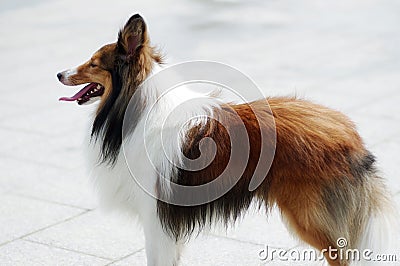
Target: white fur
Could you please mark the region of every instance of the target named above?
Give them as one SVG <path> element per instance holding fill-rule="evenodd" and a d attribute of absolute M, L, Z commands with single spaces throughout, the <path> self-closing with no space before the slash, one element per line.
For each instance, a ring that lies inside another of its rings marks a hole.
<path fill-rule="evenodd" d="M 62 75 L 62 77 L 60 81 L 64 84 L 67 85 L 71 86 L 74 85 L 70 80 L 70 77 L 77 74 L 77 68 L 74 68 L 67 70 L 61 73 Z"/>
<path fill-rule="evenodd" d="M 136 181 L 131 175 L 125 160 L 124 153 L 120 151 L 116 163 L 113 167 L 106 164 L 99 164 L 100 143 L 91 144 L 88 155 L 91 172 L 91 176 L 100 195 L 101 206 L 110 209 L 122 210 L 136 215 L 144 228 L 146 243 L 147 264 L 171 266 L 176 264 L 179 258 L 181 244 L 172 239 L 163 230 L 157 215 L 157 200 L 141 189 L 138 183 L 147 185 L 154 190 L 150 193 L 156 194 L 157 171 L 163 173 L 167 180 L 171 180 L 173 164 L 179 164 L 181 157 L 181 145 L 184 132 L 192 125 L 200 122 L 211 113 L 213 108 L 219 106 L 216 101 L 204 95 L 200 95 L 182 87 L 167 93 L 160 98 L 161 92 L 157 91 L 157 84 L 152 84 L 143 88 L 142 98 L 148 103 L 133 134 L 124 141 L 125 152 L 129 152 L 130 169 L 134 169 Z M 167 116 L 179 105 L 189 100 L 198 97 L 203 97 L 198 101 L 192 104 L 180 107 L 178 115 Z M 168 182 L 162 182 L 164 189 L 168 190 Z M 187 123 L 191 117 L 196 117 L 194 122 Z M 165 138 L 161 139 L 163 133 Z"/>
<path fill-rule="evenodd" d="M 77 73 L 77 68 L 73 68 L 68 70 L 65 72 L 65 77 L 68 78 L 71 76 L 78 74 Z"/>
<path fill-rule="evenodd" d="M 377 255 L 394 255 L 398 256 L 399 244 L 397 243 L 399 238 L 399 227 L 398 216 L 394 206 L 391 206 L 391 203 L 387 202 L 387 205 L 378 210 L 374 210 L 368 221 L 358 248 L 361 253 L 367 249 L 372 251 L 372 255 L 367 254 L 371 259 L 375 259 Z M 361 260 L 353 263 L 350 265 L 384 265 L 386 262 L 379 262 L 372 260 L 365 260 L 361 255 Z M 392 262 L 387 262 L 390 266 Z M 399 256 L 396 260 L 400 259 Z"/>

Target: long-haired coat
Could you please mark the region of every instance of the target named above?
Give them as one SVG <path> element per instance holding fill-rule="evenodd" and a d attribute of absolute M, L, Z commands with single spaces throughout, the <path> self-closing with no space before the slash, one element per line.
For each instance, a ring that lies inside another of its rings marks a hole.
<path fill-rule="evenodd" d="M 367 248 L 383 251 L 390 235 L 391 218 L 394 212 L 384 184 L 375 167 L 375 158 L 365 147 L 352 122 L 341 113 L 307 101 L 287 97 L 267 98 L 271 112 L 261 111 L 266 99 L 249 103 L 239 104 L 221 103 L 210 97 L 193 106 L 181 108 L 180 118 L 161 126 L 167 114 L 183 101 L 178 98 L 187 92 L 163 97 L 160 108 L 150 117 L 144 116 L 160 96 L 156 86 L 140 86 L 162 62 L 161 54 L 150 45 L 146 24 L 140 15 L 133 15 L 119 33 L 117 42 L 103 46 L 85 63 L 77 68 L 59 73 L 58 78 L 65 85 L 90 84 L 73 96 L 60 99 L 68 101 L 76 101 L 81 104 L 100 99 L 91 130 L 90 153 L 92 175 L 99 189 L 101 201 L 107 206 L 127 210 L 136 214 L 144 228 L 147 259 L 148 265 L 172 266 L 178 264 L 182 245 L 192 235 L 215 222 L 229 223 L 242 215 L 254 200 L 268 208 L 278 206 L 290 229 L 301 239 L 319 250 L 337 247 L 337 239 L 343 237 L 348 241 L 347 248 Z M 175 183 L 187 186 L 194 186 L 207 183 L 218 177 L 227 165 L 230 154 L 230 137 L 227 131 L 238 126 L 230 116 L 234 114 L 239 116 L 246 129 L 250 143 L 250 151 L 245 169 L 239 180 L 229 192 L 210 202 L 195 206 L 181 206 L 167 203 L 151 196 L 133 180 L 122 149 L 124 144 L 132 148 L 130 167 L 135 169 L 136 174 L 154 190 L 150 193 L 158 195 L 163 192 L 169 198 L 179 197 L 174 190 L 163 189 L 159 174 L 161 169 L 163 177 Z M 198 171 L 189 171 L 175 166 L 162 156 L 159 136 L 164 126 L 183 129 L 185 134 L 180 134 L 178 143 L 171 140 L 169 148 L 178 162 L 182 156 L 193 160 L 200 155 L 200 143 L 203 138 L 212 138 L 216 145 L 216 155 L 210 165 Z M 248 187 L 260 155 L 261 133 L 276 129 L 276 151 L 272 164 L 262 183 L 253 191 L 249 191 Z M 136 98 L 130 118 L 131 130 L 124 135 L 123 124 L 126 110 L 134 93 Z M 348 265 L 349 261 L 342 259 L 333 259 L 325 254 L 330 265 Z M 150 124 L 152 131 L 143 136 L 144 123 Z M 189 117 L 204 117 L 191 124 L 186 123 Z M 225 126 L 210 118 L 210 114 L 223 120 Z M 254 110 L 259 110 L 260 117 L 256 119 Z M 145 147 L 143 139 L 151 143 Z"/>

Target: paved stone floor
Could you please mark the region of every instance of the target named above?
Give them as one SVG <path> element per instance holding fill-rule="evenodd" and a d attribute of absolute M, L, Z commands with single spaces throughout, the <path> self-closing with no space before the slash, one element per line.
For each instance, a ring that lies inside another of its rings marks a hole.
<path fill-rule="evenodd" d="M 249 75 L 262 89 L 266 95 L 297 95 L 345 112 L 355 121 L 366 144 L 377 156 L 383 174 L 396 201 L 400 202 L 399 164 L 400 136 L 400 4 L 397 0 L 337 1 L 332 3 L 317 1 L 242 1 L 238 0 L 174 1 L 84 1 L 72 0 L 50 1 L 44 0 L 26 1 L 4 0 L 0 4 L 0 139 L 0 265 L 145 265 L 143 236 L 140 227 L 122 214 L 108 214 L 98 210 L 96 198 L 87 180 L 82 151 L 82 141 L 87 131 L 87 124 L 92 108 L 57 102 L 58 97 L 71 94 L 72 90 L 58 83 L 55 76 L 58 71 L 74 66 L 85 60 L 101 45 L 115 40 L 117 31 L 131 14 L 139 12 L 146 18 L 154 44 L 159 45 L 166 54 L 167 63 L 174 63 L 195 59 L 207 59 L 227 63 Z M 322 265 L 322 263 L 264 262 L 259 260 L 258 255 L 263 246 L 288 249 L 301 244 L 288 234 L 275 210 L 268 218 L 263 214 L 253 211 L 235 228 L 225 233 L 218 231 L 199 237 L 183 253 L 182 265 Z"/>

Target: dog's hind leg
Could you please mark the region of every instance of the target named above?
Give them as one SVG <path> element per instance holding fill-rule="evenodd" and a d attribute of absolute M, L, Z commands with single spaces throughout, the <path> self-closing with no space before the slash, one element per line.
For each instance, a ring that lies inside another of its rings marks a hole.
<path fill-rule="evenodd" d="M 330 265 L 353 265 L 357 263 L 361 265 L 372 265 L 362 259 L 362 252 L 368 248 L 376 254 L 388 252 L 391 247 L 390 235 L 396 231 L 396 215 L 382 180 L 372 172 L 355 182 L 345 178 L 323 185 L 317 190 L 310 185 L 300 187 L 296 196 L 300 201 L 283 201 L 277 202 L 288 225 L 301 239 L 321 251 Z M 356 256 L 351 254 L 354 250 Z"/>
<path fill-rule="evenodd" d="M 329 247 L 336 249 L 336 244 L 331 238 L 330 233 L 328 228 L 318 228 L 312 220 L 310 224 L 304 216 L 308 214 L 306 208 L 303 215 L 300 215 L 287 210 L 282 210 L 282 215 L 288 226 L 290 230 L 294 232 L 300 239 L 314 247 L 318 250 L 323 252 L 323 254 L 328 262 L 330 266 L 348 265 L 348 263 L 344 261 L 341 261 L 337 258 L 332 257 L 338 255 L 334 253 L 329 253 Z"/>
<path fill-rule="evenodd" d="M 340 181 L 332 182 L 308 183 L 296 184 L 297 189 L 293 189 L 283 198 L 277 198 L 277 204 L 281 210 L 282 215 L 288 226 L 299 238 L 322 252 L 326 259 L 330 265 L 349 265 L 349 261 L 339 255 L 341 247 L 344 251 L 349 248 L 351 249 L 355 248 L 357 243 L 359 234 L 366 222 L 366 205 L 362 201 L 365 197 L 364 190 L 362 185 L 354 185 L 341 179 Z M 348 243 L 342 247 L 338 246 L 337 240 L 342 238 Z M 287 184 L 287 190 L 291 187 Z"/>

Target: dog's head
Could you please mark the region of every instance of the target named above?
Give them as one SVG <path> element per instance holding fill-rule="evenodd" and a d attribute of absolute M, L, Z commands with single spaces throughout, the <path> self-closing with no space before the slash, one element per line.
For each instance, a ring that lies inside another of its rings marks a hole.
<path fill-rule="evenodd" d="M 115 102 L 123 88 L 121 87 L 126 85 L 127 89 L 133 90 L 147 77 L 151 70 L 154 61 L 161 63 L 161 57 L 157 51 L 150 45 L 146 24 L 141 16 L 137 14 L 131 17 L 123 28 L 119 33 L 117 42 L 105 45 L 95 52 L 89 60 L 78 67 L 61 72 L 57 74 L 59 81 L 68 86 L 74 86 L 84 84 L 88 84 L 72 97 L 63 97 L 59 99 L 62 101 L 76 101 L 79 105 L 84 104 L 91 103 L 100 98 L 99 111 L 110 99 Z"/>
<path fill-rule="evenodd" d="M 143 19 L 140 15 L 136 14 L 131 17 L 123 28 L 119 33 L 117 42 L 103 46 L 97 51 L 93 55 L 88 61 L 73 69 L 67 70 L 57 74 L 58 79 L 64 84 L 70 86 L 74 86 L 84 84 L 88 84 L 73 96 L 60 98 L 63 101 L 76 101 L 79 105 L 93 102 L 100 98 L 100 103 L 98 107 L 92 130 L 92 137 L 96 138 L 101 136 L 102 144 L 102 155 L 103 161 L 115 161 L 121 145 L 122 139 L 122 128 L 124 113 L 132 96 L 138 87 L 147 77 L 151 72 L 154 63 L 161 63 L 161 55 L 150 44 L 146 25 Z"/>

